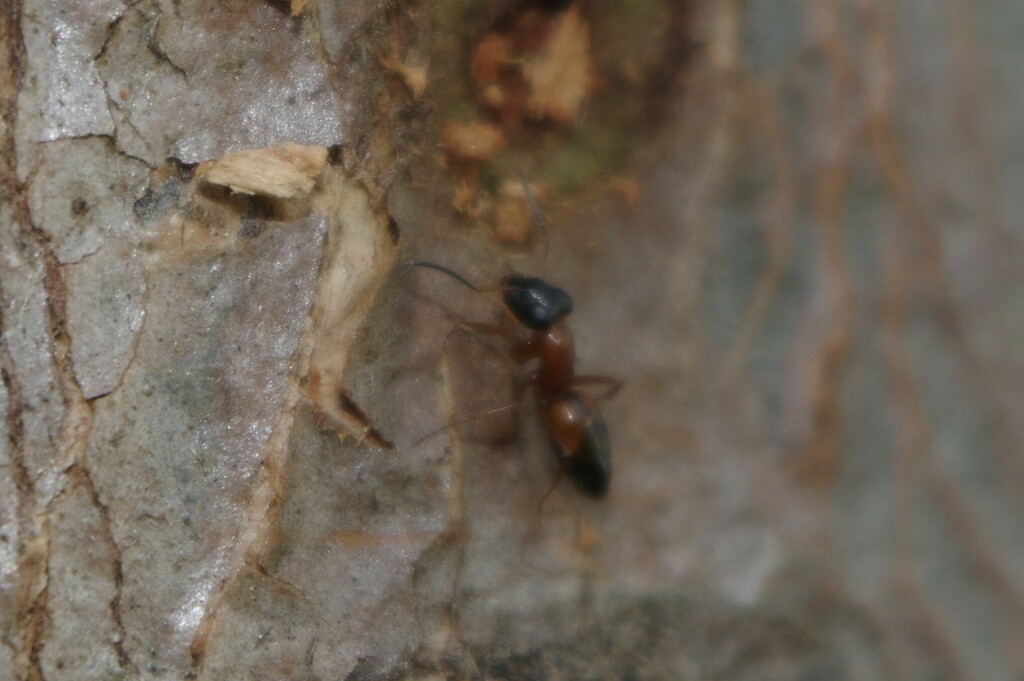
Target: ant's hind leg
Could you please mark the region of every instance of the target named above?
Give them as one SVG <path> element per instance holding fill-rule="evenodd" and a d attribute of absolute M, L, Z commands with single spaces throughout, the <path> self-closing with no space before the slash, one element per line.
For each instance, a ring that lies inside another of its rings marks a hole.
<path fill-rule="evenodd" d="M 550 496 L 560 484 L 567 474 L 568 470 L 568 458 L 563 458 L 553 479 L 549 487 L 545 493 L 541 498 L 537 505 L 537 512 L 539 516 L 545 504 Z"/>
<path fill-rule="evenodd" d="M 612 398 L 620 391 L 624 384 L 621 380 L 613 377 L 601 375 L 590 375 L 586 376 L 578 376 L 573 379 L 572 386 L 591 385 L 605 385 L 610 386 L 605 393 L 594 398 L 598 400 L 607 400 Z"/>

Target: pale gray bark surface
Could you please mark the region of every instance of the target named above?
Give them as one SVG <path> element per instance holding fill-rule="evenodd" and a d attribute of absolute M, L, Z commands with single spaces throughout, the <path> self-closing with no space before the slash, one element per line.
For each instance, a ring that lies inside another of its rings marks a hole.
<path fill-rule="evenodd" d="M 1024 6 L 1017 2 L 753 1 L 584 3 L 599 56 L 636 50 L 634 85 L 608 74 L 578 127 L 511 150 L 513 161 L 553 187 L 545 207 L 551 252 L 510 250 L 451 209 L 453 175 L 436 163 L 440 126 L 475 107 L 464 100 L 468 45 L 512 2 L 389 3 L 312 0 L 300 16 L 262 0 L 15 0 L 0 5 L 0 180 L 0 679 L 530 678 L 543 679 L 1019 679 L 1024 677 L 1024 419 L 1021 218 L 1024 208 Z M 512 400 L 514 372 L 495 341 L 453 330 L 453 320 L 497 321 L 497 301 L 434 274 L 393 266 L 412 257 L 442 261 L 486 286 L 511 267 L 540 274 L 572 292 L 579 370 L 625 378 L 625 389 L 603 406 L 615 452 L 611 494 L 595 503 L 563 483 L 544 500 L 558 468 L 528 400 L 520 410 L 421 439 L 441 424 Z M 312 196 L 289 202 L 247 198 L 200 182 L 193 165 L 235 151 L 293 142 L 333 148 Z M 391 56 L 429 66 L 427 91 L 418 99 L 380 61 Z M 604 182 L 612 172 L 635 178 L 640 200 L 629 206 Z M 610 139 L 582 150 L 573 144 L 598 128 Z"/>

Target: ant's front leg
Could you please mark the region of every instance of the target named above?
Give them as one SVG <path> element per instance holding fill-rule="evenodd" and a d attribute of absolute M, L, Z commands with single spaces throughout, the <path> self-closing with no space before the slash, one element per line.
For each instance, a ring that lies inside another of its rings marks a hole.
<path fill-rule="evenodd" d="M 463 418 L 451 421 L 440 427 L 427 433 L 417 440 L 416 444 L 420 444 L 427 439 L 447 430 L 469 423 L 485 419 L 489 417 L 509 410 L 516 409 L 522 404 L 525 397 L 526 388 L 532 384 L 532 380 L 522 381 L 517 384 L 515 388 L 515 396 L 512 402 L 496 407 L 494 407 L 475 413 Z"/>
<path fill-rule="evenodd" d="M 532 384 L 532 380 L 523 381 L 518 375 L 520 365 L 509 355 L 508 348 L 500 349 L 482 337 L 485 335 L 509 337 L 520 339 L 519 335 L 506 328 L 493 324 L 472 322 L 450 317 L 454 328 L 445 343 L 446 348 L 452 338 L 461 336 L 511 365 L 517 375 L 517 379 L 513 385 L 513 398 L 511 402 L 472 413 L 464 417 L 451 419 L 441 426 L 429 431 L 416 440 L 416 445 L 421 444 L 428 439 L 448 430 L 470 423 L 483 420 L 495 415 L 517 409 L 523 402 L 526 389 Z M 447 350 L 441 351 L 447 356 Z M 463 352 L 463 361 L 467 360 Z"/>
<path fill-rule="evenodd" d="M 536 356 L 536 346 L 534 338 L 523 338 L 522 334 L 497 324 L 478 323 L 452 319 L 454 325 L 474 337 L 478 335 L 495 335 L 516 340 L 511 347 L 509 354 L 506 358 L 510 358 L 517 366 L 525 363 Z M 483 344 L 489 349 L 495 350 L 488 345 Z"/>
<path fill-rule="evenodd" d="M 452 318 L 451 320 L 454 326 L 458 328 L 474 334 L 489 335 L 498 335 L 513 338 L 519 338 L 520 334 L 512 330 L 497 324 L 471 322 Z"/>
<path fill-rule="evenodd" d="M 502 412 L 518 407 L 523 400 L 520 398 L 514 402 L 475 413 L 467 417 L 451 421 L 438 428 L 427 433 L 418 439 L 416 443 L 417 445 L 434 436 L 452 428 L 472 422 L 477 421 Z"/>

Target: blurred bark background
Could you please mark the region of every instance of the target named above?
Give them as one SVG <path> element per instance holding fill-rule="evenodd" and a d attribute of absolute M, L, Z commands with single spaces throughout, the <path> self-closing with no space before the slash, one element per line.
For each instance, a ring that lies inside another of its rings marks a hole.
<path fill-rule="evenodd" d="M 593 0 L 527 3 L 498 0 L 264 2 L 260 0 L 5 0 L 0 6 L 0 326 L 0 679 L 148 679 L 1017 679 L 1024 679 L 1024 426 L 1020 218 L 1024 196 L 1024 5 L 1018 2 L 839 0 Z M 480 340 L 457 330 L 453 320 L 498 321 L 498 302 L 434 274 L 393 266 L 410 258 L 436 259 L 487 286 L 511 268 L 540 275 L 572 292 L 580 371 L 621 376 L 626 388 L 603 406 L 615 453 L 611 495 L 595 503 L 563 483 L 545 499 L 558 467 L 530 406 L 422 439 L 443 423 L 510 401 L 515 380 L 499 339 Z M 203 181 L 202 161 L 290 142 L 330 149 L 311 194 L 250 197 Z M 545 106 L 485 74 L 520 69 L 519 88 L 542 59 L 487 61 L 479 45 L 517 30 L 518 49 L 538 49 L 555 71 Z M 517 172 L 535 183 L 549 228 L 546 238 L 515 219 Z"/>

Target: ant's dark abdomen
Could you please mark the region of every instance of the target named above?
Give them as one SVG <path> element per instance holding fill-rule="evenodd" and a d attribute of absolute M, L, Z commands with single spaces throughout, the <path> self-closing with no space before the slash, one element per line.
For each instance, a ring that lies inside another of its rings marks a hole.
<path fill-rule="evenodd" d="M 605 497 L 610 486 L 611 470 L 611 451 L 607 429 L 603 417 L 594 405 L 573 390 L 549 405 L 548 411 L 550 422 L 549 431 L 555 453 L 562 461 L 566 475 L 581 492 L 596 499 Z"/>
<path fill-rule="evenodd" d="M 594 419 L 585 431 L 579 452 L 570 458 L 567 475 L 581 492 L 595 499 L 603 498 L 608 492 L 611 474 L 611 454 L 607 430 L 603 418 L 596 414 Z"/>

